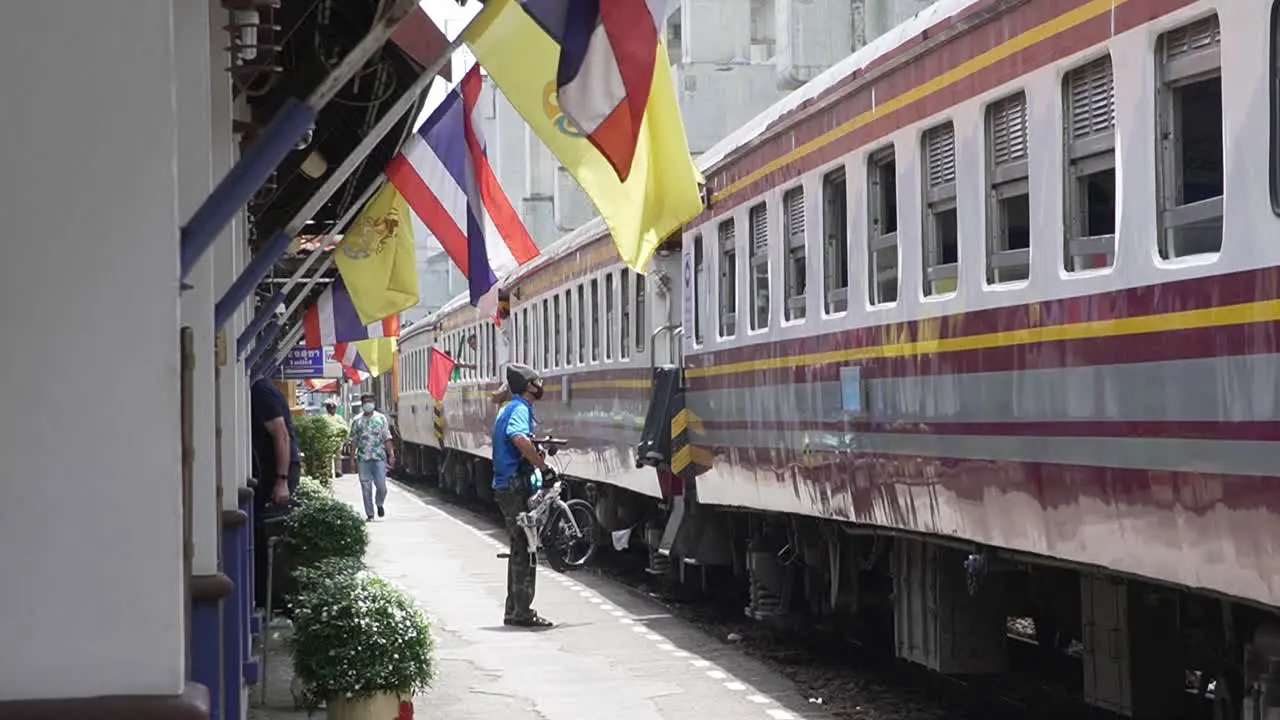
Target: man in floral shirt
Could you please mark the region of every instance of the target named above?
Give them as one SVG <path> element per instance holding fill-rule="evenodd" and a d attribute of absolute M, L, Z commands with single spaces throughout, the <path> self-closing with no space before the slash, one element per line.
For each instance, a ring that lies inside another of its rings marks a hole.
<path fill-rule="evenodd" d="M 362 413 L 352 420 L 347 440 L 354 446 L 359 480 L 361 485 L 364 508 L 368 521 L 374 520 L 375 502 L 372 491 L 376 485 L 376 510 L 378 518 L 385 515 L 384 502 L 387 494 L 386 483 L 387 466 L 395 464 L 394 447 L 388 417 L 375 410 L 375 397 L 371 394 L 363 394 L 362 399 Z"/>

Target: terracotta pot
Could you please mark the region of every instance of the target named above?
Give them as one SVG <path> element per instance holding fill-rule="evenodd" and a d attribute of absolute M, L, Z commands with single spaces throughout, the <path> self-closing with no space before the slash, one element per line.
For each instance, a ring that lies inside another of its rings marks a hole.
<path fill-rule="evenodd" d="M 328 720 L 398 720 L 401 716 L 401 697 L 396 693 L 379 693 L 371 696 L 350 699 L 344 698 L 333 699 L 326 703 Z"/>

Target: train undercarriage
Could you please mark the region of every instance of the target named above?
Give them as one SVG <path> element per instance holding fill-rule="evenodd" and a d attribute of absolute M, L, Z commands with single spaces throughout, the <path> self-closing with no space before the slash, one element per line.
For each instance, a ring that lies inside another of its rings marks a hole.
<path fill-rule="evenodd" d="M 664 502 L 620 488 L 570 478 L 573 494 L 593 502 L 599 527 L 597 542 L 615 552 L 644 554 L 645 571 L 685 598 L 714 597 L 739 603 L 746 617 L 784 629 L 819 629 L 943 675 L 976 682 L 1009 675 L 1036 676 L 1075 700 L 1111 716 L 1141 718 L 1212 718 L 1216 720 L 1280 720 L 1280 620 L 1273 611 L 1236 600 L 1120 575 L 1103 568 L 1081 567 L 941 537 L 921 536 L 817 518 L 742 510 L 698 504 L 695 484 Z M 407 480 L 434 486 L 465 499 L 491 504 L 489 460 L 461 452 L 409 446 L 405 455 Z"/>

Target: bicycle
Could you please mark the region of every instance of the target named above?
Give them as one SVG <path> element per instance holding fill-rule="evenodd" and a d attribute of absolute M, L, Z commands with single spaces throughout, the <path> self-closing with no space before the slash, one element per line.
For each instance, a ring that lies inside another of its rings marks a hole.
<path fill-rule="evenodd" d="M 542 475 L 535 469 L 533 483 L 537 490 L 528 502 L 528 510 L 517 515 L 516 524 L 525 532 L 530 550 L 530 563 L 536 566 L 541 550 L 546 547 L 548 564 L 558 572 L 580 568 L 590 560 L 595 551 L 594 527 L 595 522 L 593 505 L 582 499 L 560 499 L 565 487 L 558 470 L 550 487 L 542 487 Z M 532 440 L 540 455 L 548 459 L 555 456 L 559 447 L 567 445 L 567 441 L 547 435 Z M 574 554 L 581 547 L 581 557 Z"/>

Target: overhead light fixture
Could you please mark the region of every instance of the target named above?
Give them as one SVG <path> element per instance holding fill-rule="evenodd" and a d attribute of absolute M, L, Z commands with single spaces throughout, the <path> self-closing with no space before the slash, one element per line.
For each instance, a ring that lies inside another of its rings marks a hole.
<path fill-rule="evenodd" d="M 327 162 L 323 156 L 317 150 L 313 150 L 307 156 L 301 164 L 299 170 L 303 175 L 313 180 L 321 178 L 326 172 L 328 168 Z"/>

